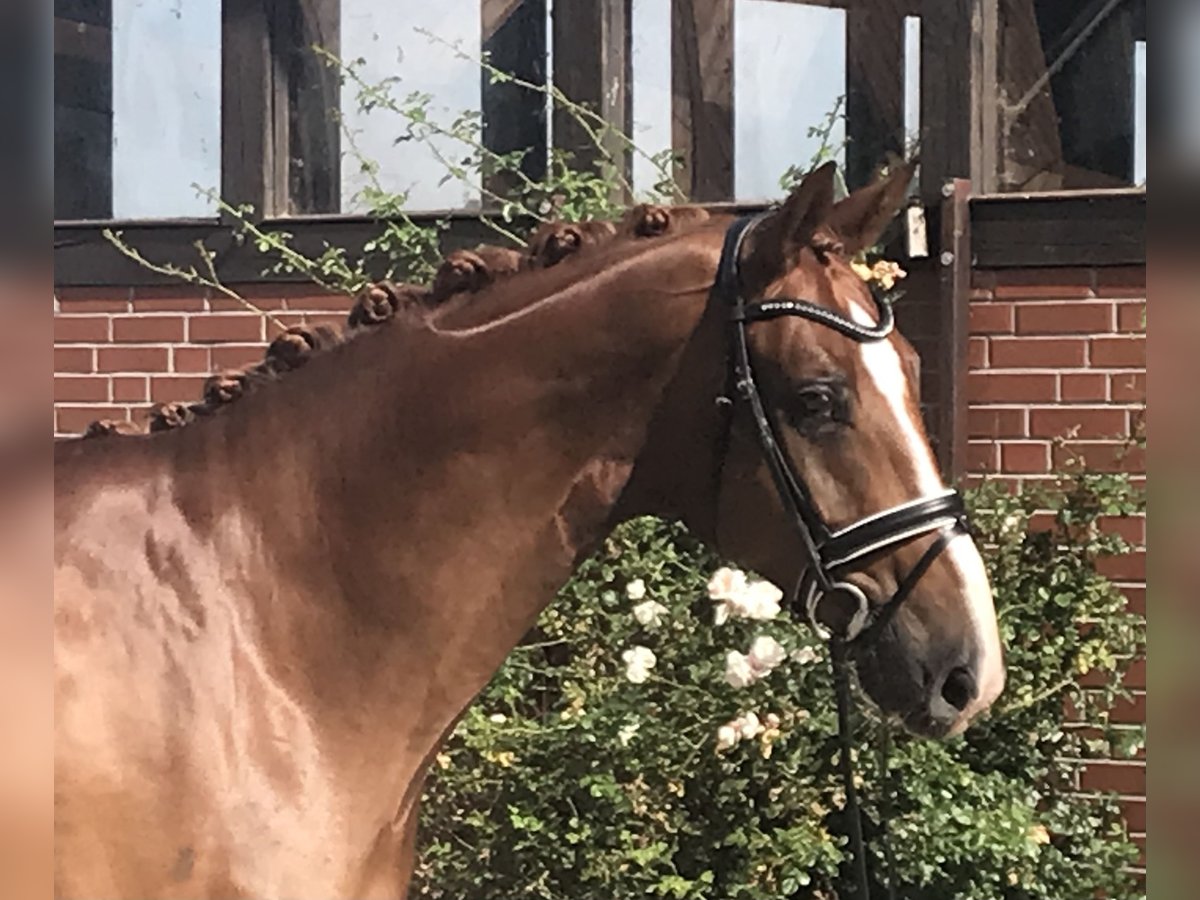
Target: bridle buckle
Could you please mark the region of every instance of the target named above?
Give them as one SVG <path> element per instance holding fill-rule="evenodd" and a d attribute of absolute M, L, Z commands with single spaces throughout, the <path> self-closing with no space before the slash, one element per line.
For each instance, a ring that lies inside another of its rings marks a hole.
<path fill-rule="evenodd" d="M 804 603 L 804 608 L 807 620 L 818 636 L 825 641 L 832 641 L 835 637 L 845 643 L 850 643 L 866 630 L 871 618 L 871 604 L 863 590 L 853 583 L 846 581 L 835 581 L 827 588 L 823 588 L 814 580 L 810 585 Z M 856 607 L 846 627 L 836 634 L 819 619 L 818 612 L 822 601 L 831 600 L 839 596 L 849 597 Z"/>

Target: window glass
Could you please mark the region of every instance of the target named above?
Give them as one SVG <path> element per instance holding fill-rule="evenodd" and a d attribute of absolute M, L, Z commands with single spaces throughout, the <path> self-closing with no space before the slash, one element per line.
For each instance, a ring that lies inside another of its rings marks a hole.
<path fill-rule="evenodd" d="M 632 0 L 631 33 L 632 75 L 632 136 L 640 152 L 633 156 L 633 183 L 636 192 L 643 197 L 662 180 L 663 169 L 669 174 L 671 168 L 657 166 L 655 160 L 662 160 L 672 146 L 671 97 L 671 0 Z"/>
<path fill-rule="evenodd" d="M 996 111 L 999 140 L 997 186 L 1002 191 L 1036 191 L 1127 186 L 1139 180 L 1138 140 L 1138 90 L 1144 90 L 1145 0 L 1111 0 L 1101 3 L 1076 0 L 999 0 Z"/>
<path fill-rule="evenodd" d="M 1146 170 L 1147 139 L 1146 130 L 1146 40 L 1136 42 L 1135 49 L 1135 77 L 1134 94 L 1135 116 L 1134 133 L 1135 137 L 1134 158 L 1134 184 L 1144 185 L 1147 179 Z"/>
<path fill-rule="evenodd" d="M 411 113 L 420 105 L 435 131 L 450 131 L 464 113 L 477 125 L 481 109 L 481 71 L 478 63 L 481 41 L 480 0 L 401 0 L 385 4 L 374 0 L 341 0 L 341 55 L 344 61 L 361 61 L 356 70 L 366 84 L 377 85 L 388 80 L 391 99 Z M 346 212 L 365 211 L 359 193 L 377 183 L 387 192 L 408 194 L 407 207 L 413 210 L 478 208 L 480 201 L 479 179 L 471 172 L 457 178 L 451 170 L 473 151 L 468 143 L 418 127 L 421 139 L 410 138 L 410 118 L 382 106 L 365 111 L 360 100 L 361 86 L 348 78 L 341 91 L 341 108 L 347 134 L 343 134 L 342 209 Z M 363 172 L 362 158 L 380 165 L 374 177 Z M 419 93 L 429 97 L 427 104 L 406 99 Z M 460 44 L 464 59 L 451 48 Z"/>
<path fill-rule="evenodd" d="M 204 216 L 215 213 L 211 200 L 198 196 L 193 184 L 209 190 L 220 188 L 220 132 L 221 50 L 219 5 L 203 0 L 113 0 L 113 215 L 117 218 Z"/>
<path fill-rule="evenodd" d="M 921 20 L 919 16 L 905 16 L 904 23 L 904 96 L 905 147 L 906 155 L 910 155 L 919 141 L 921 121 L 921 83 L 920 79 L 921 63 Z"/>
<path fill-rule="evenodd" d="M 738 200 L 775 198 L 781 193 L 780 178 L 793 166 L 806 170 L 819 152 L 844 164 L 845 123 L 843 114 L 846 89 L 846 17 L 843 9 L 763 0 L 739 0 L 735 5 L 734 87 L 735 91 L 735 191 Z"/>
<path fill-rule="evenodd" d="M 101 0 L 91 3 L 55 3 L 55 147 L 56 217 L 62 219 L 199 217 L 213 215 L 214 203 L 198 195 L 192 184 L 211 190 L 220 187 L 220 98 L 221 80 L 220 5 L 206 0 Z"/>

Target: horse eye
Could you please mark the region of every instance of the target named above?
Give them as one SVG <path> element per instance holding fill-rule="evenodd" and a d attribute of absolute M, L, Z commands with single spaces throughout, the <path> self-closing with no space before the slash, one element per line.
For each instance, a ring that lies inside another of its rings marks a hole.
<path fill-rule="evenodd" d="M 835 404 L 835 400 L 832 390 L 823 386 L 803 389 L 798 393 L 796 404 L 796 411 L 804 419 L 816 420 L 832 418 Z"/>
<path fill-rule="evenodd" d="M 803 385 L 791 397 L 785 411 L 788 421 L 800 433 L 812 439 L 830 438 L 851 422 L 849 403 L 844 386 L 835 381 L 821 381 Z"/>

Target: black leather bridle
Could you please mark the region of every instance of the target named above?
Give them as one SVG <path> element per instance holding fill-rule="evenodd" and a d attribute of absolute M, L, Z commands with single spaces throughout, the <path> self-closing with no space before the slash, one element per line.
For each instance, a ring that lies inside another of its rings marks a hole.
<path fill-rule="evenodd" d="M 741 399 L 749 408 L 760 447 L 789 520 L 794 524 L 807 562 L 793 598 L 793 610 L 798 604 L 812 627 L 830 643 L 837 691 L 841 762 L 861 899 L 870 900 L 860 814 L 851 763 L 850 699 L 847 662 L 850 646 L 873 642 L 936 559 L 955 537 L 967 533 L 966 512 L 959 492 L 952 490 L 907 502 L 834 531 L 826 524 L 790 457 L 778 429 L 764 403 L 756 378 L 748 338 L 750 324 L 791 315 L 814 321 L 862 344 L 886 339 L 895 327 L 891 304 L 872 289 L 878 315 L 878 322 L 870 327 L 854 322 L 834 310 L 800 299 L 745 300 L 739 282 L 739 256 L 745 237 L 767 213 L 738 218 L 728 229 L 710 301 L 730 308 L 730 330 L 728 406 Z M 930 533 L 937 536 L 887 600 L 874 607 L 861 589 L 844 577 L 877 556 Z M 820 621 L 819 612 L 822 602 L 839 597 L 849 601 L 855 610 L 845 627 L 835 633 Z M 732 429 L 732 408 L 727 426 Z"/>

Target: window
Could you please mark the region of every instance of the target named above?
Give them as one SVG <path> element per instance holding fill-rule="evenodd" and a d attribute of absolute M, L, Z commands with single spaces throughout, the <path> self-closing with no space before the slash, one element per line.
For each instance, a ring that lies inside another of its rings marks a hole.
<path fill-rule="evenodd" d="M 740 0 L 736 3 L 734 24 L 735 194 L 737 199 L 760 200 L 779 196 L 781 178 L 793 166 L 805 169 L 818 158 L 845 161 L 846 12 L 841 9 L 767 0 Z"/>
<path fill-rule="evenodd" d="M 355 199 L 364 187 L 371 187 L 372 177 L 364 173 L 357 155 L 381 163 L 377 184 L 390 192 L 408 194 L 408 206 L 416 211 L 480 207 L 480 184 L 474 171 L 459 177 L 451 173 L 472 151 L 470 144 L 444 135 L 463 114 L 470 117 L 477 132 L 482 108 L 480 67 L 481 21 L 479 0 L 440 0 L 436 3 L 413 0 L 380 4 L 377 0 L 341 0 L 342 59 L 364 61 L 355 71 L 367 84 L 376 85 L 389 79 L 391 96 L 403 109 L 429 116 L 430 126 L 411 126 L 411 118 L 384 107 L 364 112 L 359 101 L 360 85 L 348 78 L 341 91 L 341 113 L 354 142 L 345 141 L 341 183 L 342 209 L 347 212 L 363 211 Z M 429 96 L 428 104 L 410 103 L 406 98 L 418 93 Z M 461 56 L 452 47 L 461 46 Z"/>
<path fill-rule="evenodd" d="M 1135 118 L 1134 125 L 1134 184 L 1145 185 L 1147 178 L 1147 162 L 1146 105 L 1147 101 L 1146 40 L 1140 40 L 1135 43 L 1135 68 L 1134 101 Z"/>
<path fill-rule="evenodd" d="M 996 78 L 993 109 L 984 102 L 983 115 L 995 117 L 995 176 L 995 188 L 1002 191 L 1036 191 L 1127 186 L 1144 180 L 1144 116 L 1138 96 L 1144 97 L 1146 0 L 996 0 Z"/>
<path fill-rule="evenodd" d="M 921 84 L 920 80 L 921 62 L 921 20 L 919 16 L 906 16 L 904 20 L 904 112 L 905 142 L 906 150 L 914 149 L 918 146 L 921 130 Z"/>
<path fill-rule="evenodd" d="M 631 8 L 632 102 L 632 124 L 631 137 L 646 155 L 635 154 L 632 162 L 633 184 L 636 192 L 642 196 L 650 192 L 661 179 L 661 169 L 653 163 L 653 158 L 671 149 L 672 137 L 671 112 L 672 96 L 671 77 L 671 17 L 670 0 L 632 0 Z"/>
<path fill-rule="evenodd" d="M 204 0 L 95 0 L 89 3 L 57 0 L 55 8 L 55 210 L 57 219 L 152 218 L 206 217 L 215 214 L 214 202 L 198 194 L 192 184 L 211 190 L 220 188 L 221 5 Z"/>

